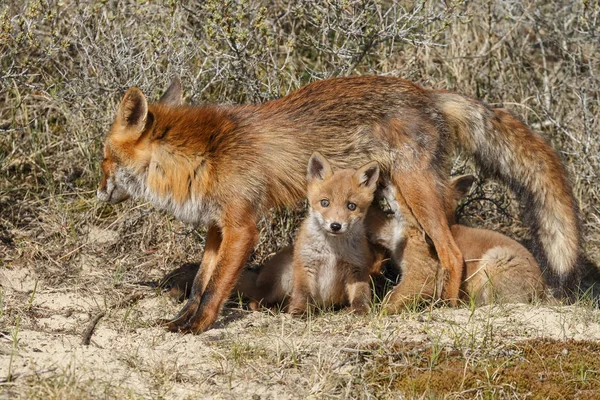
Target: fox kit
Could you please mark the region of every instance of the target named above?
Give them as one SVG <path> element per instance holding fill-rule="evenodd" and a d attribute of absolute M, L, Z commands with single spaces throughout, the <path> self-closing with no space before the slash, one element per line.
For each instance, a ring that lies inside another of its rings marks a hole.
<path fill-rule="evenodd" d="M 258 240 L 257 223 L 265 211 L 273 207 L 294 206 L 305 194 L 305 168 L 311 153 L 319 150 L 335 168 L 347 168 L 377 160 L 382 174 L 405 200 L 416 220 L 432 240 L 442 268 L 443 297 L 454 304 L 459 295 L 464 260 L 450 230 L 444 209 L 449 162 L 448 156 L 454 147 L 473 155 L 476 162 L 486 173 L 507 183 L 526 202 L 526 218 L 533 230 L 536 255 L 557 290 L 571 289 L 577 276 L 580 239 L 577 206 L 565 171 L 556 152 L 541 136 L 533 132 L 509 113 L 450 92 L 426 89 L 405 80 L 393 77 L 355 76 L 313 82 L 282 98 L 258 105 L 183 106 L 180 81 L 175 81 L 156 104 L 149 104 L 140 89 L 132 88 L 125 93 L 104 144 L 103 177 L 96 192 L 100 200 L 116 203 L 131 196 L 148 200 L 184 221 L 207 226 L 206 245 L 201 267 L 193 282 L 191 296 L 181 311 L 169 324 L 171 331 L 202 332 L 214 323 Z"/>
<path fill-rule="evenodd" d="M 329 162 L 316 151 L 310 158 L 307 171 L 309 214 L 302 224 L 292 252 L 290 247 L 283 250 L 266 263 L 257 275 L 251 271 L 244 272 L 236 288 L 245 296 L 267 304 L 281 303 L 286 296 L 290 296 L 289 312 L 293 314 L 304 314 L 308 306 L 349 305 L 352 310 L 360 314 L 368 312 L 370 301 L 370 273 L 374 260 L 365 232 L 364 218 L 372 201 L 379 176 L 379 168 L 376 162 L 371 162 L 356 170 L 345 169 L 333 172 Z"/>
<path fill-rule="evenodd" d="M 454 239 L 465 259 L 466 268 L 463 277 L 461 296 L 464 300 L 471 299 L 478 305 L 496 302 L 529 302 L 544 295 L 545 286 L 541 269 L 530 252 L 515 240 L 494 231 L 466 227 L 455 222 L 455 210 L 459 199 L 468 192 L 475 179 L 473 175 L 465 175 L 450 181 L 447 210 L 447 216 Z M 401 267 L 402 273 L 401 281 L 393 290 L 387 303 L 388 311 L 398 312 L 407 304 L 435 298 L 435 276 L 438 271 L 439 259 L 433 247 L 428 243 L 425 235 L 404 201 L 396 202 L 392 187 L 387 186 L 380 193 L 387 201 L 393 211 L 392 217 L 374 206 L 369 210 L 367 227 L 372 241 L 390 250 L 392 259 Z"/>

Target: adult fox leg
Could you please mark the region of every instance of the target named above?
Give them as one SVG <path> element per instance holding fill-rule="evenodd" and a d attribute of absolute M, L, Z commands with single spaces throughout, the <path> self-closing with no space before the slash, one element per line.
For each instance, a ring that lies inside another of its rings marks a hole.
<path fill-rule="evenodd" d="M 399 190 L 395 196 L 402 195 L 417 220 L 433 242 L 443 269 L 438 275 L 436 292 L 441 294 L 443 299 L 448 300 L 453 307 L 457 304 L 464 265 L 463 257 L 454 240 L 448 225 L 444 204 L 444 192 L 437 187 L 440 179 L 435 172 L 427 168 L 403 168 L 398 165 L 398 170 L 392 173 L 392 181 Z"/>
<path fill-rule="evenodd" d="M 203 263 L 202 267 L 194 281 L 193 293 L 188 302 L 177 316 L 168 324 L 169 330 L 197 333 L 204 331 L 210 327 L 216 320 L 225 301 L 228 297 L 238 279 L 251 252 L 258 241 L 258 232 L 255 218 L 249 217 L 252 213 L 242 213 L 240 218 L 236 212 L 235 217 L 226 218 L 220 231 L 220 235 L 215 236 L 215 231 L 207 242 L 207 249 L 210 243 L 209 251 L 206 268 Z M 218 249 L 214 257 L 214 249 L 218 243 Z"/>
<path fill-rule="evenodd" d="M 210 225 L 207 231 L 204 254 L 201 265 L 192 283 L 192 289 L 188 300 L 180 312 L 170 321 L 168 325 L 171 330 L 178 330 L 182 324 L 197 312 L 203 292 L 215 267 L 218 258 L 218 254 L 222 241 L 222 233 L 221 228 L 216 225 Z"/>

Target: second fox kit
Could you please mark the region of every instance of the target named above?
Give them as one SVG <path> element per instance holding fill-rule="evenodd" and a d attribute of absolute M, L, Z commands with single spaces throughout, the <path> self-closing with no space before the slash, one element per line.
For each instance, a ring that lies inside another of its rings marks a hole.
<path fill-rule="evenodd" d="M 456 223 L 455 218 L 455 210 L 459 199 L 468 192 L 475 179 L 471 174 L 451 180 L 447 199 L 446 212 L 453 237 L 464 257 L 466 266 L 463 275 L 462 298 L 472 298 L 476 304 L 489 304 L 493 302 L 529 302 L 543 294 L 545 287 L 541 270 L 532 254 L 524 247 L 513 239 L 494 231 L 467 227 Z M 387 186 L 378 192 L 392 208 L 393 215 L 387 215 L 378 207 L 371 207 L 366 220 L 370 239 L 375 243 L 390 250 L 392 259 L 402 270 L 402 277 L 400 282 L 393 290 L 388 300 L 387 307 L 390 312 L 398 312 L 407 304 L 437 297 L 435 291 L 435 274 L 437 273 L 439 260 L 433 246 L 428 244 L 425 235 L 407 205 L 401 201 L 394 195 L 392 186 Z"/>
<path fill-rule="evenodd" d="M 371 162 L 356 170 L 346 169 L 333 172 L 327 160 L 317 152 L 310 158 L 307 171 L 309 214 L 301 226 L 294 248 L 288 247 L 271 259 L 259 272 L 245 271 L 238 283 L 237 289 L 244 297 L 270 304 L 282 302 L 286 296 L 290 296 L 289 313 L 303 314 L 309 306 L 349 305 L 356 313 L 367 313 L 370 307 L 370 272 L 374 259 L 366 237 L 364 218 L 372 201 L 379 176 L 379 168 L 376 162 Z"/>

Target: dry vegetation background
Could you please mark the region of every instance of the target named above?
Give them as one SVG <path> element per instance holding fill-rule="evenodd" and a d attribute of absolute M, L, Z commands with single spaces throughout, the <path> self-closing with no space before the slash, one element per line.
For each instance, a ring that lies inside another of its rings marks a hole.
<path fill-rule="evenodd" d="M 166 1 L 4 1 L 0 5 L 0 280 L 0 355 L 12 365 L 2 370 L 10 379 L 11 370 L 26 352 L 16 336 L 19 330 L 66 335 L 79 335 L 93 309 L 103 309 L 137 289 L 136 282 L 156 279 L 185 262 L 200 260 L 203 244 L 202 231 L 184 225 L 146 204 L 127 203 L 113 206 L 98 203 L 95 198 L 103 136 L 127 87 L 139 86 L 150 99 L 157 99 L 174 75 L 181 75 L 187 102 L 260 102 L 282 96 L 304 84 L 318 79 L 355 74 L 386 74 L 403 77 L 430 87 L 451 89 L 511 110 L 555 145 L 568 168 L 581 209 L 587 255 L 600 262 L 600 5 L 599 1 L 490 1 L 400 2 L 364 0 L 294 1 L 229 0 L 188 2 Z M 528 234 L 519 223 L 519 207 L 500 185 L 482 181 L 466 210 L 469 223 L 492 227 L 522 238 Z M 2 383 L 5 396 L 65 397 L 94 395 L 113 397 L 120 386 L 99 388 L 91 381 L 52 370 L 50 378 L 24 374 L 20 381 Z M 251 262 L 258 263 L 290 240 L 301 211 L 277 212 L 263 222 L 262 240 Z M 362 386 L 323 386 L 332 392 L 298 388 L 286 394 L 361 396 L 374 389 L 363 381 Z M 96 300 L 80 307 L 71 299 L 62 310 L 37 303 L 41 295 L 51 302 L 53 295 L 75 292 Z M 180 377 L 162 382 L 158 393 L 144 386 L 133 390 L 131 397 L 173 395 L 172 386 L 187 380 Z M 160 301 L 153 310 L 133 309 L 141 315 L 169 316 L 179 306 Z M 39 321 L 76 310 L 80 319 L 50 326 Z M 464 380 L 455 397 L 476 397 L 484 393 Z M 381 385 L 382 397 L 397 389 L 419 397 L 428 390 Z M 115 316 L 116 332 L 129 332 L 137 328 L 123 316 Z M 469 168 L 468 160 L 458 156 L 456 173 Z M 496 392 L 492 384 L 492 395 L 521 392 Z"/>

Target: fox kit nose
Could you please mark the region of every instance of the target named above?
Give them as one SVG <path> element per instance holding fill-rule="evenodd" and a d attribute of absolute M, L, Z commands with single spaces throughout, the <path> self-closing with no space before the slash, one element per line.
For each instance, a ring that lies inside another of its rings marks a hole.
<path fill-rule="evenodd" d="M 342 227 L 340 223 L 334 222 L 330 224 L 330 226 L 331 230 L 335 232 L 339 231 L 341 228 Z"/>

